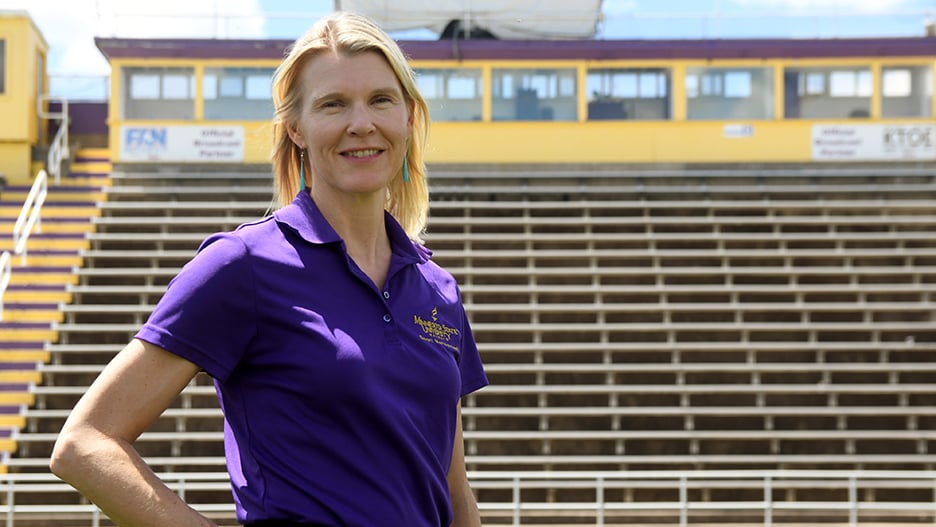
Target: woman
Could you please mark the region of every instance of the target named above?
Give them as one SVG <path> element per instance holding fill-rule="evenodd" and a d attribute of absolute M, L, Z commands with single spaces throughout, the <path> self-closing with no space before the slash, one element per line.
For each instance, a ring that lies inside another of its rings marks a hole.
<path fill-rule="evenodd" d="M 248 525 L 480 526 L 479 514 L 465 472 L 459 399 L 487 383 L 454 279 L 430 260 L 428 251 L 415 242 L 427 222 L 428 194 L 422 154 L 428 123 L 427 109 L 401 49 L 366 18 L 339 12 L 322 20 L 296 42 L 274 76 L 275 128 L 273 163 L 280 209 L 267 218 L 209 237 L 172 283 L 143 328 L 103 371 L 67 419 L 53 452 L 51 470 L 77 488 L 119 524 L 137 526 L 207 526 L 213 523 L 187 506 L 159 480 L 131 445 L 162 412 L 200 369 L 213 377 L 225 418 L 225 449 L 239 521 Z"/>

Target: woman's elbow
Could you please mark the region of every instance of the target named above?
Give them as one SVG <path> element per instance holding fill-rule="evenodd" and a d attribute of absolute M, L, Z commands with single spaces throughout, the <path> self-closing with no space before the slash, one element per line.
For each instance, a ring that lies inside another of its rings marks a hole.
<path fill-rule="evenodd" d="M 58 436 L 54 444 L 50 459 L 50 470 L 57 476 L 65 481 L 71 481 L 76 474 L 80 473 L 80 465 L 83 456 L 80 451 L 80 446 L 83 442 L 76 433 L 64 429 Z"/>

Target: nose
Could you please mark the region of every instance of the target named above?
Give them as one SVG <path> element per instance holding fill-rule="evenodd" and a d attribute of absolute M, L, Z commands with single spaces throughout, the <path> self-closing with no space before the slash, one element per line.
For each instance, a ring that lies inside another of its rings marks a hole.
<path fill-rule="evenodd" d="M 374 119 L 371 110 L 365 105 L 356 104 L 352 107 L 347 131 L 350 135 L 359 136 L 367 135 L 375 131 Z"/>

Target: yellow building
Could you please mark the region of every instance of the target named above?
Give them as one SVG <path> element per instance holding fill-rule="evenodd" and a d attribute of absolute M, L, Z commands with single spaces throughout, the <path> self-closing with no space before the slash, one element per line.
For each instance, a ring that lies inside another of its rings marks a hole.
<path fill-rule="evenodd" d="M 48 44 L 27 12 L 0 10 L 0 117 L 0 174 L 8 181 L 28 181 L 33 175 L 32 162 L 34 148 L 44 144 L 45 126 L 38 114 L 39 97 L 48 91 L 48 79 L 46 71 Z"/>

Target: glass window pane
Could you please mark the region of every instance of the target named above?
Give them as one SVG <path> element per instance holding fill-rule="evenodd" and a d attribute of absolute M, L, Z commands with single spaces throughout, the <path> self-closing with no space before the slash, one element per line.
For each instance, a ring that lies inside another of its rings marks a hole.
<path fill-rule="evenodd" d="M 210 99 L 206 96 L 204 104 L 204 115 L 206 120 L 232 120 L 265 121 L 273 117 L 274 111 L 271 86 L 272 82 L 273 68 L 246 67 L 244 68 L 206 68 L 204 85 L 208 84 L 208 78 L 216 78 L 218 97 Z"/>
<path fill-rule="evenodd" d="M 189 120 L 194 118 L 194 105 L 195 81 L 193 68 L 167 67 L 127 67 L 121 69 L 122 97 L 120 111 L 123 118 L 130 119 L 148 119 L 165 120 L 170 119 Z"/>
<path fill-rule="evenodd" d="M 439 88 L 439 77 L 434 73 L 426 73 L 421 71 L 417 74 L 416 79 L 417 89 L 422 95 L 424 99 L 435 99 L 441 97 L 441 91 Z"/>
<path fill-rule="evenodd" d="M 883 88 L 882 93 L 884 97 L 907 97 L 912 93 L 911 76 L 910 70 L 906 69 L 898 69 L 894 70 L 886 70 L 882 72 L 882 78 Z"/>
<path fill-rule="evenodd" d="M 932 90 L 933 72 L 930 66 L 893 66 L 883 68 L 881 78 L 882 90 L 882 117 L 889 118 L 905 117 L 928 118 L 932 116 Z"/>
<path fill-rule="evenodd" d="M 176 74 L 165 74 L 162 79 L 162 98 L 168 100 L 179 100 L 192 98 L 189 89 L 189 77 L 184 75 Z"/>
<path fill-rule="evenodd" d="M 817 94 L 825 94 L 825 85 L 826 77 L 824 73 L 814 73 L 809 73 L 805 76 L 806 80 L 806 88 L 805 93 L 810 95 Z"/>
<path fill-rule="evenodd" d="M 671 102 L 669 95 L 669 70 L 653 68 L 641 69 L 636 68 L 632 69 L 617 68 L 599 69 L 588 70 L 586 77 L 586 87 L 588 95 L 587 120 L 620 120 L 629 119 L 652 120 L 664 120 L 670 118 Z"/>
<path fill-rule="evenodd" d="M 417 86 L 427 103 L 432 121 L 481 121 L 483 109 L 482 71 L 477 68 L 426 69 L 416 69 L 417 79 Z M 503 89 L 495 84 L 495 90 Z"/>
<path fill-rule="evenodd" d="M 751 79 L 751 73 L 742 71 L 740 72 L 726 72 L 724 76 L 725 81 L 725 97 L 750 97 L 752 92 Z"/>
<path fill-rule="evenodd" d="M 456 75 L 449 76 L 446 92 L 449 99 L 475 99 L 480 97 L 480 93 L 478 89 L 478 84 L 479 78 L 475 77 Z"/>
<path fill-rule="evenodd" d="M 492 116 L 494 120 L 529 121 L 577 121 L 577 79 L 576 70 L 572 68 L 560 68 L 556 69 L 493 69 L 492 74 L 492 84 L 501 88 L 495 91 L 492 98 Z"/>
<path fill-rule="evenodd" d="M 267 75 L 248 75 L 246 78 L 245 97 L 250 100 L 261 100 L 272 99 L 272 78 Z"/>
<path fill-rule="evenodd" d="M 159 99 L 160 93 L 160 76 L 153 74 L 138 74 L 130 76 L 130 99 Z"/>
<path fill-rule="evenodd" d="M 685 83 L 686 85 L 685 87 L 688 98 L 694 98 L 700 96 L 699 81 L 699 76 L 695 74 L 687 74 L 685 78 L 686 79 Z"/>
<path fill-rule="evenodd" d="M 772 119 L 774 115 L 774 103 L 773 72 L 772 68 L 720 68 L 695 67 L 687 69 L 687 119 L 694 120 L 765 119 Z"/>
<path fill-rule="evenodd" d="M 220 97 L 241 97 L 243 94 L 243 79 L 239 77 L 226 76 L 220 79 L 219 94 Z"/>
<path fill-rule="evenodd" d="M 866 118 L 870 116 L 872 87 L 872 76 L 869 68 L 858 69 L 854 68 L 845 69 L 833 67 L 805 67 L 785 69 L 784 98 L 786 118 L 822 119 L 829 118 Z"/>
<path fill-rule="evenodd" d="M 611 94 L 618 97 L 627 98 L 635 98 L 639 96 L 638 81 L 638 75 L 635 73 L 626 73 L 622 74 L 616 75 L 613 78 L 613 88 Z"/>
<path fill-rule="evenodd" d="M 858 90 L 855 72 L 849 71 L 833 71 L 830 76 L 830 95 L 834 97 L 852 97 L 857 95 Z"/>
<path fill-rule="evenodd" d="M 641 73 L 639 77 L 639 88 L 637 96 L 641 98 L 653 98 L 660 97 L 665 94 L 661 90 L 662 86 L 659 80 L 659 73 Z"/>
<path fill-rule="evenodd" d="M 205 100 L 216 99 L 218 96 L 218 79 L 217 75 L 210 75 L 206 74 L 203 79 L 203 97 Z"/>

